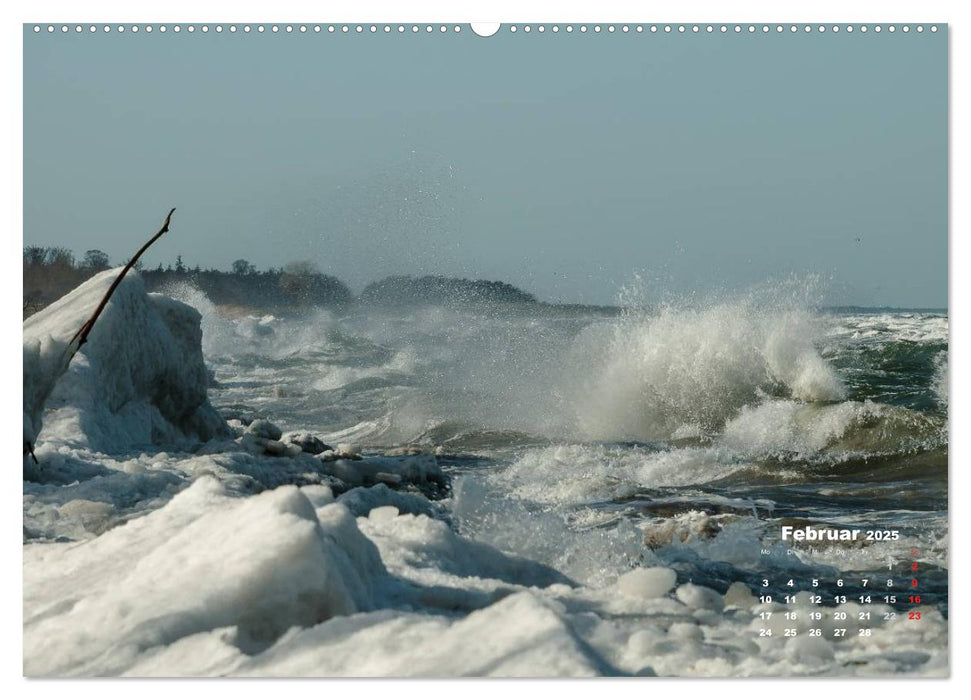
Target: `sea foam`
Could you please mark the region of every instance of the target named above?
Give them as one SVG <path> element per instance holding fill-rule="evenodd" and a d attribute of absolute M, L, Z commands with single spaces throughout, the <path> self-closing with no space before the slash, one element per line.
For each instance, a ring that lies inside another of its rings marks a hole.
<path fill-rule="evenodd" d="M 843 383 L 815 346 L 821 332 L 815 315 L 805 307 L 761 302 L 750 297 L 733 302 L 712 304 L 699 308 L 666 306 L 655 312 L 631 311 L 615 324 L 590 326 L 578 337 L 571 367 L 577 378 L 576 404 L 580 431 L 587 438 L 655 440 L 677 437 L 687 432 L 704 433 L 718 430 L 743 407 L 765 396 L 785 397 L 808 402 L 841 400 L 845 394 Z"/>

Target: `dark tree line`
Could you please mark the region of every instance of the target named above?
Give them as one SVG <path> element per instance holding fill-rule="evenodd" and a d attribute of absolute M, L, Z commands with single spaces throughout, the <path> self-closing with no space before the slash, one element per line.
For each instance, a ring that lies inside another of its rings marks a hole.
<path fill-rule="evenodd" d="M 340 306 L 352 302 L 352 295 L 347 285 L 334 276 L 323 274 L 309 262 L 290 263 L 281 269 L 258 270 L 245 260 L 234 261 L 231 271 L 187 267 L 178 259 L 174 267 L 159 267 L 141 272 L 150 291 L 163 291 L 172 284 L 189 283 L 202 291 L 214 304 L 228 304 L 252 307 L 288 307 L 305 305 L 326 306 Z"/>
<path fill-rule="evenodd" d="M 304 305 L 339 307 L 355 301 L 373 306 L 395 308 L 411 306 L 477 306 L 530 305 L 538 303 L 534 296 L 507 283 L 496 281 L 462 279 L 440 276 L 393 276 L 368 285 L 356 300 L 347 285 L 336 277 L 322 273 L 309 261 L 296 261 L 276 269 L 259 270 L 247 260 L 239 259 L 233 262 L 230 271 L 190 267 L 179 254 L 174 262 L 147 269 L 140 262 L 136 265 L 149 291 L 164 293 L 181 284 L 189 284 L 199 289 L 215 304 L 281 310 Z M 111 267 L 111 261 L 104 252 L 94 249 L 86 251 L 79 261 L 67 248 L 28 246 L 24 248 L 24 314 L 29 315 L 59 298 L 95 274 Z"/>
<path fill-rule="evenodd" d="M 28 315 L 59 298 L 95 274 L 110 267 L 109 257 L 102 251 L 95 249 L 86 251 L 79 261 L 72 250 L 61 247 L 26 246 L 23 251 L 23 301 L 24 313 Z"/>
<path fill-rule="evenodd" d="M 86 251 L 81 260 L 77 261 L 72 250 L 60 247 L 25 246 L 24 251 L 24 266 L 41 267 L 75 268 L 85 270 L 101 271 L 110 267 L 110 257 L 102 251 L 95 249 Z"/>
<path fill-rule="evenodd" d="M 203 291 L 213 303 L 263 307 L 306 305 L 337 306 L 350 302 L 353 297 L 347 285 L 335 277 L 321 273 L 313 264 L 306 261 L 293 262 L 280 269 L 257 270 L 255 266 L 243 259 L 233 261 L 230 272 L 187 266 L 179 254 L 173 264 L 160 264 L 154 269 L 144 269 L 141 264 L 137 265 L 149 291 L 162 291 L 174 285 L 189 283 Z M 24 313 L 29 315 L 59 298 L 95 274 L 111 267 L 110 257 L 100 250 L 87 250 L 79 261 L 69 249 L 58 247 L 26 246 L 23 251 L 24 275 Z"/>
<path fill-rule="evenodd" d="M 438 276 L 413 277 L 409 276 L 392 276 L 371 284 L 362 291 L 359 300 L 366 303 L 384 306 L 431 305 L 445 305 L 462 306 L 488 304 L 535 304 L 536 300 L 534 296 L 512 285 L 501 281 L 475 280 Z"/>

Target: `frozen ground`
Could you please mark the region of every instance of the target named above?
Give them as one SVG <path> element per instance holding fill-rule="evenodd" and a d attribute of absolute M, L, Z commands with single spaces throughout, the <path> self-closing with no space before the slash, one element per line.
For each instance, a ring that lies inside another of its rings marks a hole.
<path fill-rule="evenodd" d="M 576 586 L 550 568 L 460 537 L 443 520 L 400 512 L 394 505 L 377 506 L 357 519 L 326 485 L 282 486 L 249 496 L 234 494 L 212 470 L 149 513 L 83 541 L 32 543 L 24 546 L 25 671 L 26 675 L 87 675 L 446 676 L 463 675 L 538 676 L 617 674 L 714 676 L 815 674 L 876 675 L 919 670 L 923 675 L 946 672 L 946 655 L 927 650 L 946 627 L 939 613 L 928 609 L 918 634 L 904 616 L 883 624 L 884 606 L 866 606 L 875 619 L 873 637 L 857 639 L 855 621 L 847 642 L 805 637 L 782 641 L 782 605 L 760 605 L 746 589 L 723 595 L 689 583 L 675 587 L 675 571 L 663 568 L 640 568 L 601 588 Z M 775 639 L 757 638 L 760 611 L 776 610 Z M 850 603 L 828 610 L 822 628 L 830 632 L 835 612 L 849 612 L 852 620 L 863 607 Z"/>
<path fill-rule="evenodd" d="M 451 482 L 440 467 L 441 451 L 359 451 L 352 445 L 303 449 L 266 423 L 223 420 L 209 403 L 198 312 L 184 304 L 146 293 L 137 275 L 125 282 L 86 345 L 66 369 L 57 357 L 111 279 L 106 272 L 25 323 L 25 434 L 36 438 L 39 466 L 24 458 L 24 673 L 29 676 L 123 675 L 136 676 L 583 676 L 609 674 L 702 676 L 947 674 L 947 622 L 937 607 L 926 606 L 919 626 L 881 605 L 824 607 L 823 638 L 807 636 L 808 614 L 787 622 L 778 603 L 759 604 L 750 588 L 736 582 L 725 594 L 686 580 L 644 545 L 647 524 L 602 528 L 598 513 L 579 510 L 571 517 L 594 520 L 566 534 L 549 510 L 524 511 L 516 499 L 538 503 L 626 497 L 625 479 L 691 485 L 691 470 L 722 448 L 718 445 L 645 456 L 605 446 L 536 447 L 494 478 L 510 499 L 483 521 L 481 482 L 459 476 Z M 740 520 L 691 552 L 720 548 L 740 561 L 757 549 Z M 772 450 L 745 412 L 723 437 Z M 701 512 L 669 519 L 667 538 L 705 529 L 710 518 Z M 798 377 L 808 392 L 839 391 L 814 363 Z M 789 427 L 801 420 L 788 405 L 766 403 L 763 413 Z M 781 433 L 788 449 L 819 450 L 818 444 Z M 870 612 L 871 636 L 857 635 L 860 612 Z M 542 557 L 516 556 L 538 548 L 563 549 Z M 726 460 L 717 476 L 731 476 L 739 466 Z M 475 540 L 454 523 L 460 519 L 481 534 Z M 577 479 L 562 479 L 563 462 L 577 469 Z M 809 612 L 808 593 L 801 593 L 794 609 Z M 835 626 L 848 627 L 846 638 L 831 638 Z M 783 628 L 796 626 L 801 635 L 786 639 Z M 527 548 L 515 542 L 531 536 L 540 542 Z M 769 624 L 775 636 L 759 637 L 758 629 Z M 611 569 L 612 556 L 628 563 Z M 854 403 L 843 412 L 868 411 Z"/>

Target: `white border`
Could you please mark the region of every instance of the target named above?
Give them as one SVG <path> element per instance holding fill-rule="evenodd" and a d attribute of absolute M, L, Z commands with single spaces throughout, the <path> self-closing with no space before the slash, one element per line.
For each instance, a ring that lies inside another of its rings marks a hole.
<path fill-rule="evenodd" d="M 652 3 L 612 0 L 564 0 L 547 3 L 512 0 L 458 3 L 453 0 L 429 0 L 313 3 L 293 0 L 223 3 L 183 0 L 139 4 L 117 0 L 56 0 L 31 6 L 5 7 L 0 49 L 3 53 L 3 92 L 9 103 L 3 111 L 3 192 L 9 197 L 3 209 L 5 239 L 2 328 L 14 329 L 15 301 L 20 299 L 19 249 L 22 245 L 22 22 L 140 23 L 176 20 L 183 23 L 245 20 L 251 22 L 456 22 L 483 21 L 526 22 L 769 23 L 798 21 L 802 23 L 949 23 L 951 48 L 951 258 L 950 328 L 952 334 L 950 412 L 952 426 L 963 426 L 968 336 L 965 327 L 969 285 L 963 273 L 967 264 L 966 204 L 956 193 L 968 192 L 968 141 L 954 125 L 968 122 L 968 57 L 971 38 L 961 1 L 926 0 L 919 3 L 892 0 L 866 5 L 837 0 L 816 0 L 802 4 L 740 0 L 734 2 Z M 645 679 L 586 682 L 553 681 L 533 682 L 464 682 L 326 681 L 326 685 L 308 686 L 304 682 L 268 681 L 256 682 L 226 681 L 232 688 L 203 681 L 181 681 L 177 683 L 100 681 L 25 682 L 21 677 L 21 495 L 12 446 L 9 450 L 6 478 L 14 483 L 4 490 L 2 537 L 6 573 L 2 579 L 3 620 L 2 677 L 9 697 L 75 695 L 162 697 L 227 692 L 247 698 L 282 692 L 423 695 L 487 697 L 496 694 L 553 693 L 570 697 L 597 693 L 640 698 L 656 693 L 687 692 L 746 697 L 782 694 L 789 698 L 882 692 L 908 696 L 915 693 L 957 697 L 958 679 L 968 679 L 967 604 L 959 597 L 968 573 L 967 559 L 954 556 L 967 550 L 968 514 L 961 506 L 967 490 L 967 447 L 960 434 L 951 445 L 951 682 L 901 681 L 718 681 Z M 0 348 L 12 396 L 23 357 L 10 335 Z M 9 433 L 21 430 L 12 398 L 3 403 L 3 424 Z M 877 682 L 882 688 L 863 687 Z"/>

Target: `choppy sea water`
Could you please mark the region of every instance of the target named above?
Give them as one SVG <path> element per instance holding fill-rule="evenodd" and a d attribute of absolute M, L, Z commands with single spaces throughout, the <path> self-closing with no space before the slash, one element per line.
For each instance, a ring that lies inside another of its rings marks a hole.
<path fill-rule="evenodd" d="M 697 306 L 612 311 L 554 307 L 457 309 L 425 308 L 403 311 L 355 310 L 343 315 L 315 310 L 284 317 L 226 316 L 195 291 L 181 295 L 203 313 L 204 351 L 218 383 L 210 392 L 214 404 L 227 413 L 262 414 L 288 429 L 314 431 L 329 442 L 356 442 L 367 453 L 404 445 L 435 449 L 454 482 L 448 505 L 458 532 L 511 553 L 549 564 L 579 583 L 602 587 L 635 566 L 672 566 L 680 578 L 724 591 L 735 580 L 778 599 L 815 578 L 825 599 L 866 594 L 873 581 L 893 581 L 903 608 L 913 561 L 919 562 L 921 602 L 947 614 L 947 411 L 948 317 L 944 311 L 830 311 L 749 298 Z M 779 535 L 784 524 L 898 532 L 896 539 L 836 544 L 783 543 Z"/>

